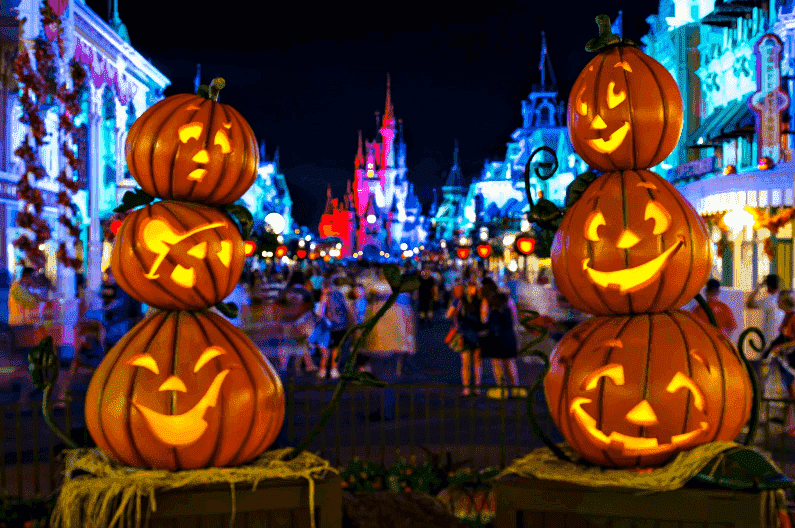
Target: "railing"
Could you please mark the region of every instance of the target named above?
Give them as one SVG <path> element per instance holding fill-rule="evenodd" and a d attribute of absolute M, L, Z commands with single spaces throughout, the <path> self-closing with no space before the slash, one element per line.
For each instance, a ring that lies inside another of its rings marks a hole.
<path fill-rule="evenodd" d="M 532 433 L 528 419 L 526 398 L 492 399 L 485 394 L 477 397 L 461 396 L 461 386 L 434 384 L 398 385 L 387 388 L 349 387 L 345 392 L 339 406 L 322 433 L 308 449 L 327 459 L 335 466 L 345 465 L 355 457 L 389 466 L 400 456 L 408 458 L 413 454 L 423 461 L 427 451 L 440 454 L 450 452 L 454 461 L 466 462 L 470 467 L 504 466 L 543 444 Z M 0 492 L 23 498 L 46 496 L 58 488 L 63 464 L 58 456 L 64 446 L 44 423 L 40 403 L 0 405 Z M 334 389 L 332 385 L 295 385 L 289 379 L 285 387 L 287 402 L 287 417 L 274 447 L 296 446 L 317 422 L 321 411 L 330 400 Z M 763 400 L 763 406 L 771 420 L 760 425 L 755 445 L 769 454 L 785 474 L 795 478 L 795 439 L 780 430 L 784 428 L 772 420 L 776 406 L 795 404 L 792 400 Z M 83 400 L 76 399 L 54 410 L 54 420 L 79 444 L 84 445 L 87 437 L 83 420 Z M 538 393 L 535 404 L 542 427 L 556 442 L 561 439 L 549 417 L 542 395 Z M 394 406 L 394 419 L 387 419 L 392 401 Z M 499 389 L 491 387 L 489 393 L 499 393 Z M 381 417 L 370 417 L 377 410 Z"/>

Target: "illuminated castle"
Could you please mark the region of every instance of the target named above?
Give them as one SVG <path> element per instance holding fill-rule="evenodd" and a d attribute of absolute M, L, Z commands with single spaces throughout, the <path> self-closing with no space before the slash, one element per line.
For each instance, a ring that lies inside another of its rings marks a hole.
<path fill-rule="evenodd" d="M 402 121 L 396 120 L 391 100 L 390 80 L 388 75 L 385 110 L 378 131 L 382 140 L 364 141 L 360 129 L 353 185 L 349 181 L 347 193 L 342 200 L 333 199 L 329 190 L 325 212 L 320 220 L 319 231 L 321 237 L 337 236 L 343 243 L 342 256 L 364 251 L 365 256 L 374 256 L 384 252 L 395 254 L 404 242 L 410 250 L 425 241 L 426 234 L 420 203 L 407 179 L 406 146 L 403 140 Z"/>

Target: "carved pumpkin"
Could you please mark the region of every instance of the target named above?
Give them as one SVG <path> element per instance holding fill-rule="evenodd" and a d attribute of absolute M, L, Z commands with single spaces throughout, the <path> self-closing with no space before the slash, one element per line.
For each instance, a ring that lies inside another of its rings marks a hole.
<path fill-rule="evenodd" d="M 752 385 L 745 366 L 738 352 L 720 331 L 702 322 L 688 312 L 675 310 L 670 312 L 630 316 L 596 317 L 585 321 L 566 334 L 551 354 L 551 367 L 544 380 L 546 396 L 552 418 L 569 445 L 587 460 L 603 466 L 625 467 L 661 465 L 679 451 L 717 440 L 733 441 L 749 418 L 752 402 Z"/>
<path fill-rule="evenodd" d="M 245 261 L 243 242 L 239 231 L 230 217 L 215 208 L 187 202 L 160 201 L 133 212 L 123 222 L 117 234 L 111 259 L 111 268 L 119 285 L 135 299 L 157 308 L 175 310 L 196 310 L 215 305 L 230 294 L 239 280 Z"/>
<path fill-rule="evenodd" d="M 235 109 L 209 98 L 188 94 L 180 94 L 165 98 L 149 108 L 133 123 L 126 140 L 125 153 L 129 171 L 145 192 L 156 197 L 213 204 L 229 204 L 241 197 L 256 179 L 259 162 L 259 155 L 256 138 L 248 123 Z"/>
<path fill-rule="evenodd" d="M 137 467 L 176 470 L 244 464 L 264 452 L 274 441 L 281 427 L 285 412 L 283 388 L 275 370 L 246 335 L 219 315 L 211 312 L 160 312 L 148 317 L 129 332 L 108 353 L 93 375 L 86 395 L 85 406 L 86 426 L 100 450 L 124 464 Z"/>
<path fill-rule="evenodd" d="M 593 58 L 577 78 L 571 90 L 568 105 L 568 128 L 572 144 L 577 153 L 593 168 L 603 171 L 649 168 L 658 164 L 672 152 L 680 137 L 683 121 L 683 105 L 680 92 L 672 76 L 663 66 L 633 45 L 610 46 Z"/>
<path fill-rule="evenodd" d="M 552 269 L 558 287 L 568 302 L 578 310 L 599 315 L 659 312 L 680 307 L 692 299 L 706 283 L 711 269 L 711 249 L 705 224 L 692 207 L 669 182 L 648 170 L 606 173 L 595 180 L 567 212 L 553 240 L 551 252 Z"/>

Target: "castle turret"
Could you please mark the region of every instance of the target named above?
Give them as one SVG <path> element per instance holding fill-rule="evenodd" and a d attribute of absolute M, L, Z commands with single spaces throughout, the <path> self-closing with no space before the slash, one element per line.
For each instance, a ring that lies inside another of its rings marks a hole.
<path fill-rule="evenodd" d="M 355 169 L 358 170 L 362 168 L 365 162 L 364 157 L 363 145 L 362 132 L 360 129 L 358 132 L 358 145 L 357 154 L 355 160 Z"/>
<path fill-rule="evenodd" d="M 394 142 L 396 133 L 394 111 L 391 101 L 391 94 L 390 77 L 387 73 L 387 86 L 385 110 L 383 117 L 380 133 L 383 139 L 382 146 L 381 167 L 386 168 L 395 168 L 395 155 Z"/>

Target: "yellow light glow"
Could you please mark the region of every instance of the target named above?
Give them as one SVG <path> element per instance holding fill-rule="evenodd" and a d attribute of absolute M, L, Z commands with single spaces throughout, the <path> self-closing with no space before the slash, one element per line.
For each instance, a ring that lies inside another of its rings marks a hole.
<path fill-rule="evenodd" d="M 747 226 L 752 226 L 754 223 L 754 218 L 752 214 L 744 209 L 733 209 L 724 215 L 724 222 L 731 230 L 735 234 Z"/>
<path fill-rule="evenodd" d="M 221 152 L 224 154 L 231 152 L 231 145 L 226 133 L 222 130 L 218 130 L 215 136 L 214 143 L 215 145 L 219 145 L 221 148 Z"/>
<path fill-rule="evenodd" d="M 178 130 L 178 134 L 179 138 L 182 143 L 187 143 L 188 140 L 191 139 L 197 140 L 200 136 L 202 132 L 203 128 L 203 124 L 196 122 L 181 126 Z"/>
<path fill-rule="evenodd" d="M 191 288 L 195 286 L 196 280 L 195 272 L 193 268 L 186 268 L 178 264 L 173 270 L 170 276 L 173 282 L 179 286 L 186 288 Z"/>
<path fill-rule="evenodd" d="M 199 163 L 207 163 L 210 161 L 208 153 L 206 150 L 202 149 L 193 156 L 192 161 Z"/>
<path fill-rule="evenodd" d="M 126 365 L 143 367 L 149 370 L 155 374 L 159 374 L 159 369 L 156 362 L 152 356 L 144 353 L 136 355 L 131 358 L 125 363 Z"/>
<path fill-rule="evenodd" d="M 629 229 L 625 229 L 621 234 L 615 246 L 620 249 L 625 249 L 630 248 L 637 244 L 641 239 L 636 235 Z"/>
<path fill-rule="evenodd" d="M 593 242 L 596 242 L 600 240 L 597 232 L 597 227 L 607 224 L 603 215 L 600 211 L 596 211 L 589 216 L 585 223 L 585 238 Z"/>
<path fill-rule="evenodd" d="M 184 383 L 181 379 L 174 375 L 172 375 L 164 382 L 161 385 L 158 389 L 158 391 L 170 391 L 187 392 L 187 389 Z"/>
<path fill-rule="evenodd" d="M 201 355 L 197 361 L 192 372 L 196 373 L 206 364 L 212 359 L 221 355 L 226 352 L 221 348 L 216 346 L 211 346 L 206 349 Z"/>
<path fill-rule="evenodd" d="M 607 377 L 612 380 L 614 384 L 619 386 L 624 384 L 624 375 L 623 366 L 618 364 L 609 364 L 595 370 L 588 376 L 583 384 L 583 390 L 592 390 L 596 388 L 600 378 Z"/>
<path fill-rule="evenodd" d="M 638 425 L 648 426 L 651 425 L 657 425 L 659 422 L 656 414 L 647 400 L 644 399 L 634 407 L 627 413 L 626 418 L 629 422 Z"/>
<path fill-rule="evenodd" d="M 588 144 L 595 150 L 600 153 L 612 153 L 622 144 L 630 128 L 629 122 L 624 122 L 624 124 L 610 135 L 607 140 L 600 138 L 588 140 Z M 592 126 L 594 128 L 598 127 Z"/>
<path fill-rule="evenodd" d="M 187 254 L 197 258 L 202 259 L 206 258 L 207 250 L 207 242 L 202 242 L 189 250 L 188 250 Z"/>
<path fill-rule="evenodd" d="M 658 235 L 668 230 L 671 222 L 671 218 L 670 215 L 664 207 L 656 201 L 652 200 L 647 203 L 645 210 L 644 220 L 653 219 L 654 221 L 653 235 Z"/>
<path fill-rule="evenodd" d="M 608 86 L 607 93 L 607 100 L 608 108 L 612 109 L 622 102 L 626 99 L 626 94 L 623 90 L 617 93 L 614 92 L 615 86 L 615 82 L 610 81 Z"/>
<path fill-rule="evenodd" d="M 208 170 L 201 168 L 197 168 L 189 173 L 188 178 L 190 180 L 197 181 L 201 181 L 206 174 Z"/>
<path fill-rule="evenodd" d="M 669 384 L 666 389 L 668 393 L 673 393 L 681 388 L 687 388 L 692 393 L 695 407 L 700 411 L 705 412 L 705 404 L 703 395 L 692 379 L 678 371 Z"/>
<path fill-rule="evenodd" d="M 225 267 L 229 268 L 232 258 L 232 245 L 231 241 L 221 241 L 221 248 L 218 253 L 218 257 L 221 263 Z"/>

